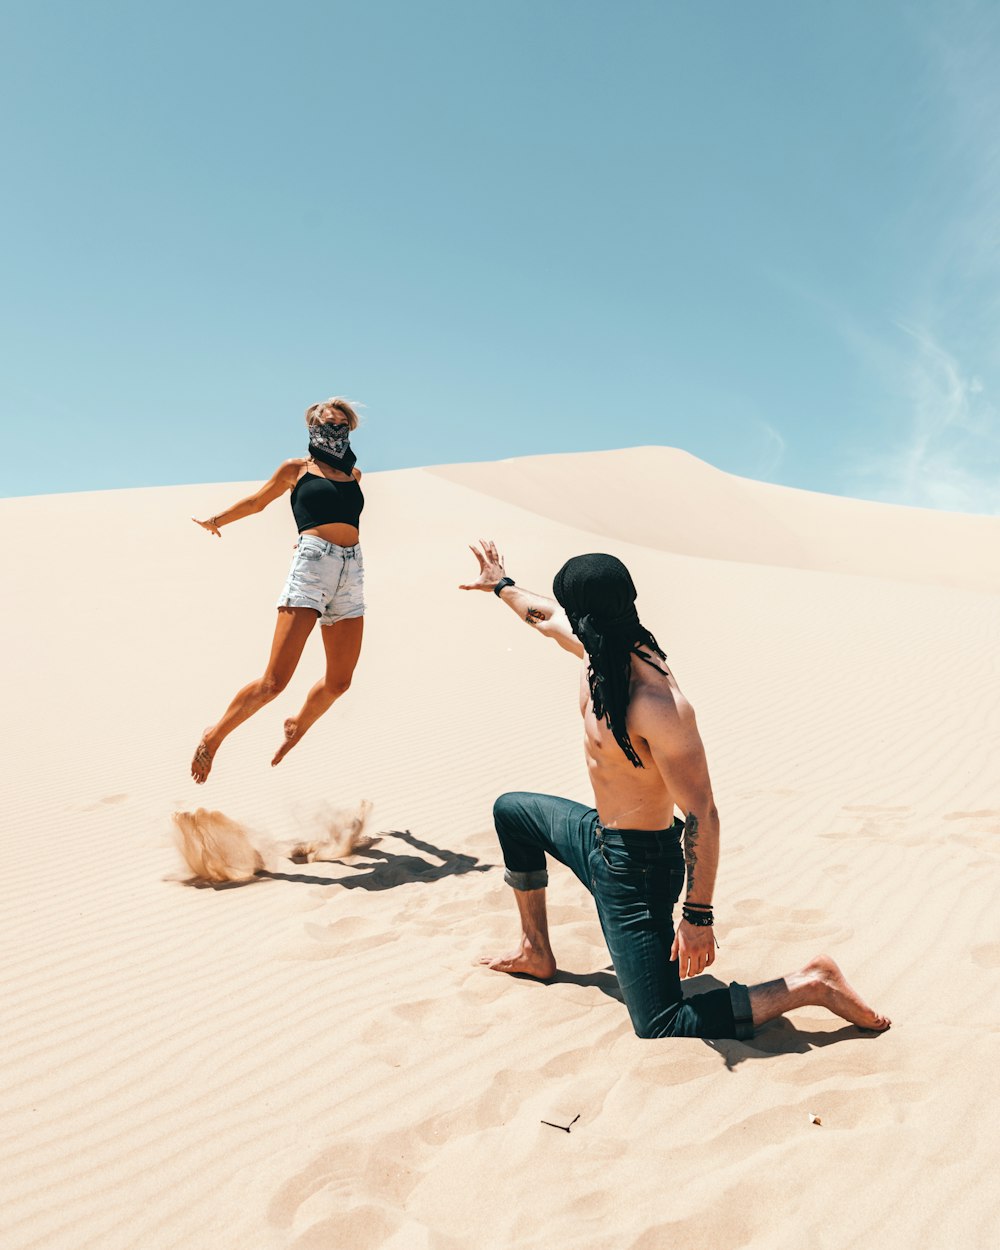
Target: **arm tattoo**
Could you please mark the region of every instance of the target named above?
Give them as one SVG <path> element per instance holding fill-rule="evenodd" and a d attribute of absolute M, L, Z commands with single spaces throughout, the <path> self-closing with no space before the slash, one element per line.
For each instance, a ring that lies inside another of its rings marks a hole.
<path fill-rule="evenodd" d="M 540 610 L 532 608 L 528 608 L 525 618 L 526 623 L 533 626 L 538 622 L 544 619 L 544 613 Z"/>
<path fill-rule="evenodd" d="M 693 888 L 694 878 L 697 861 L 697 844 L 699 829 L 699 822 L 697 816 L 693 813 L 689 813 L 684 826 L 684 854 L 687 871 L 687 888 L 689 896 Z"/>

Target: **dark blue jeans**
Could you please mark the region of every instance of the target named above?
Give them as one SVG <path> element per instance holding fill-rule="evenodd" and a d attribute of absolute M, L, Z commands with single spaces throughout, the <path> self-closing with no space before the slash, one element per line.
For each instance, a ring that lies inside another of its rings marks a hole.
<path fill-rule="evenodd" d="M 546 852 L 570 868 L 594 897 L 603 931 L 636 1035 L 646 1038 L 673 1036 L 746 1039 L 754 1034 L 748 988 L 740 983 L 683 998 L 677 962 L 669 959 L 674 936 L 673 909 L 681 894 L 685 878 L 680 821 L 659 832 L 607 829 L 600 825 L 595 809 L 553 796 L 517 792 L 500 795 L 494 806 L 494 819 L 506 866 L 505 881 L 517 890 L 543 889 L 547 884 Z"/>

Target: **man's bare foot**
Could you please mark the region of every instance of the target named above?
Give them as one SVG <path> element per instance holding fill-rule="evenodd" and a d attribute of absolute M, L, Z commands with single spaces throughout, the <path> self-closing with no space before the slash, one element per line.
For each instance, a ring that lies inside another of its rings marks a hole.
<path fill-rule="evenodd" d="M 838 965 L 829 956 L 821 955 L 809 963 L 803 970 L 803 974 L 812 979 L 818 989 L 820 1003 L 833 1013 L 863 1029 L 879 1032 L 887 1030 L 892 1022 L 888 1018 L 877 1013 L 868 1006 L 846 979 Z"/>
<path fill-rule="evenodd" d="M 548 980 L 556 973 L 556 964 L 552 951 L 540 951 L 535 949 L 525 937 L 519 951 L 506 956 L 496 957 L 484 957 L 477 961 L 479 965 L 485 966 L 493 970 L 515 975 L 526 976 L 541 980 Z"/>
<path fill-rule="evenodd" d="M 191 776 L 197 784 L 203 784 L 210 773 L 214 757 L 214 753 L 207 744 L 210 731 L 206 731 L 198 745 L 194 754 L 191 765 Z"/>
<path fill-rule="evenodd" d="M 272 767 L 277 765 L 292 748 L 300 738 L 298 725 L 294 718 L 287 718 L 284 723 L 284 740 L 271 761 Z"/>

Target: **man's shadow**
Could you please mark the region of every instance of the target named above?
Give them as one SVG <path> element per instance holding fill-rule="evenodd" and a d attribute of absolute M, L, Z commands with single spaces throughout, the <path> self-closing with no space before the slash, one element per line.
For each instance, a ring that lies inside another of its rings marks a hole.
<path fill-rule="evenodd" d="M 785 1054 L 802 1054 L 844 1041 L 875 1038 L 879 1035 L 846 1023 L 837 1028 L 817 1031 L 799 1029 L 785 1017 L 780 1017 L 759 1027 L 752 1039 L 745 1041 L 722 1039 L 698 1039 L 721 1056 L 726 1068 L 731 1071 L 745 1061 L 773 1058 Z M 594 987 L 624 1006 L 624 1001 L 613 967 L 586 974 L 557 971 L 551 983 L 566 983 Z M 717 989 L 728 989 L 728 985 L 708 973 L 683 982 L 684 998 Z"/>
<path fill-rule="evenodd" d="M 854 1040 L 873 1040 L 881 1034 L 860 1028 L 834 1017 L 839 1022 L 836 1028 L 801 1029 L 786 1017 L 781 1016 L 758 1027 L 752 1039 L 745 1041 L 725 1039 L 700 1039 L 711 1049 L 718 1053 L 728 1071 L 733 1071 L 740 1064 L 749 1060 L 768 1059 L 787 1054 L 803 1054 L 843 1042 Z M 728 985 L 708 973 L 687 982 L 685 997 L 715 989 L 728 989 Z"/>
<path fill-rule="evenodd" d="M 610 964 L 607 969 L 585 974 L 574 973 L 559 969 L 550 980 L 549 984 L 570 984 L 596 988 L 609 997 L 624 1005 L 624 1001 L 617 978 Z"/>
<path fill-rule="evenodd" d="M 474 856 L 454 852 L 419 839 L 409 831 L 392 830 L 380 834 L 379 838 L 394 838 L 435 859 L 437 863 L 430 862 L 420 856 L 394 852 L 380 843 L 357 853 L 353 858 L 364 861 L 346 864 L 341 861 L 332 861 L 356 874 L 352 876 L 330 877 L 304 873 L 281 872 L 262 869 L 255 875 L 260 878 L 326 886 L 336 885 L 346 889 L 360 888 L 372 891 L 381 891 L 412 882 L 432 882 L 448 876 L 488 872 L 493 865 L 481 862 Z"/>

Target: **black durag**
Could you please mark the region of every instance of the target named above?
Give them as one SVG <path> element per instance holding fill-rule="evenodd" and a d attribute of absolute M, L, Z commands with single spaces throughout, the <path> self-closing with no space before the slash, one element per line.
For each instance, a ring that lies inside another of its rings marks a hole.
<path fill-rule="evenodd" d="M 589 659 L 588 678 L 595 716 L 604 719 L 626 756 L 635 767 L 643 767 L 627 732 L 626 719 L 630 690 L 631 656 L 635 655 L 653 667 L 658 667 L 647 652 L 652 651 L 662 659 L 667 659 L 652 634 L 641 625 L 635 606 L 637 592 L 626 566 L 613 555 L 595 553 L 570 558 L 556 574 L 553 584 L 554 595 L 567 614 L 574 632 L 585 648 Z"/>

